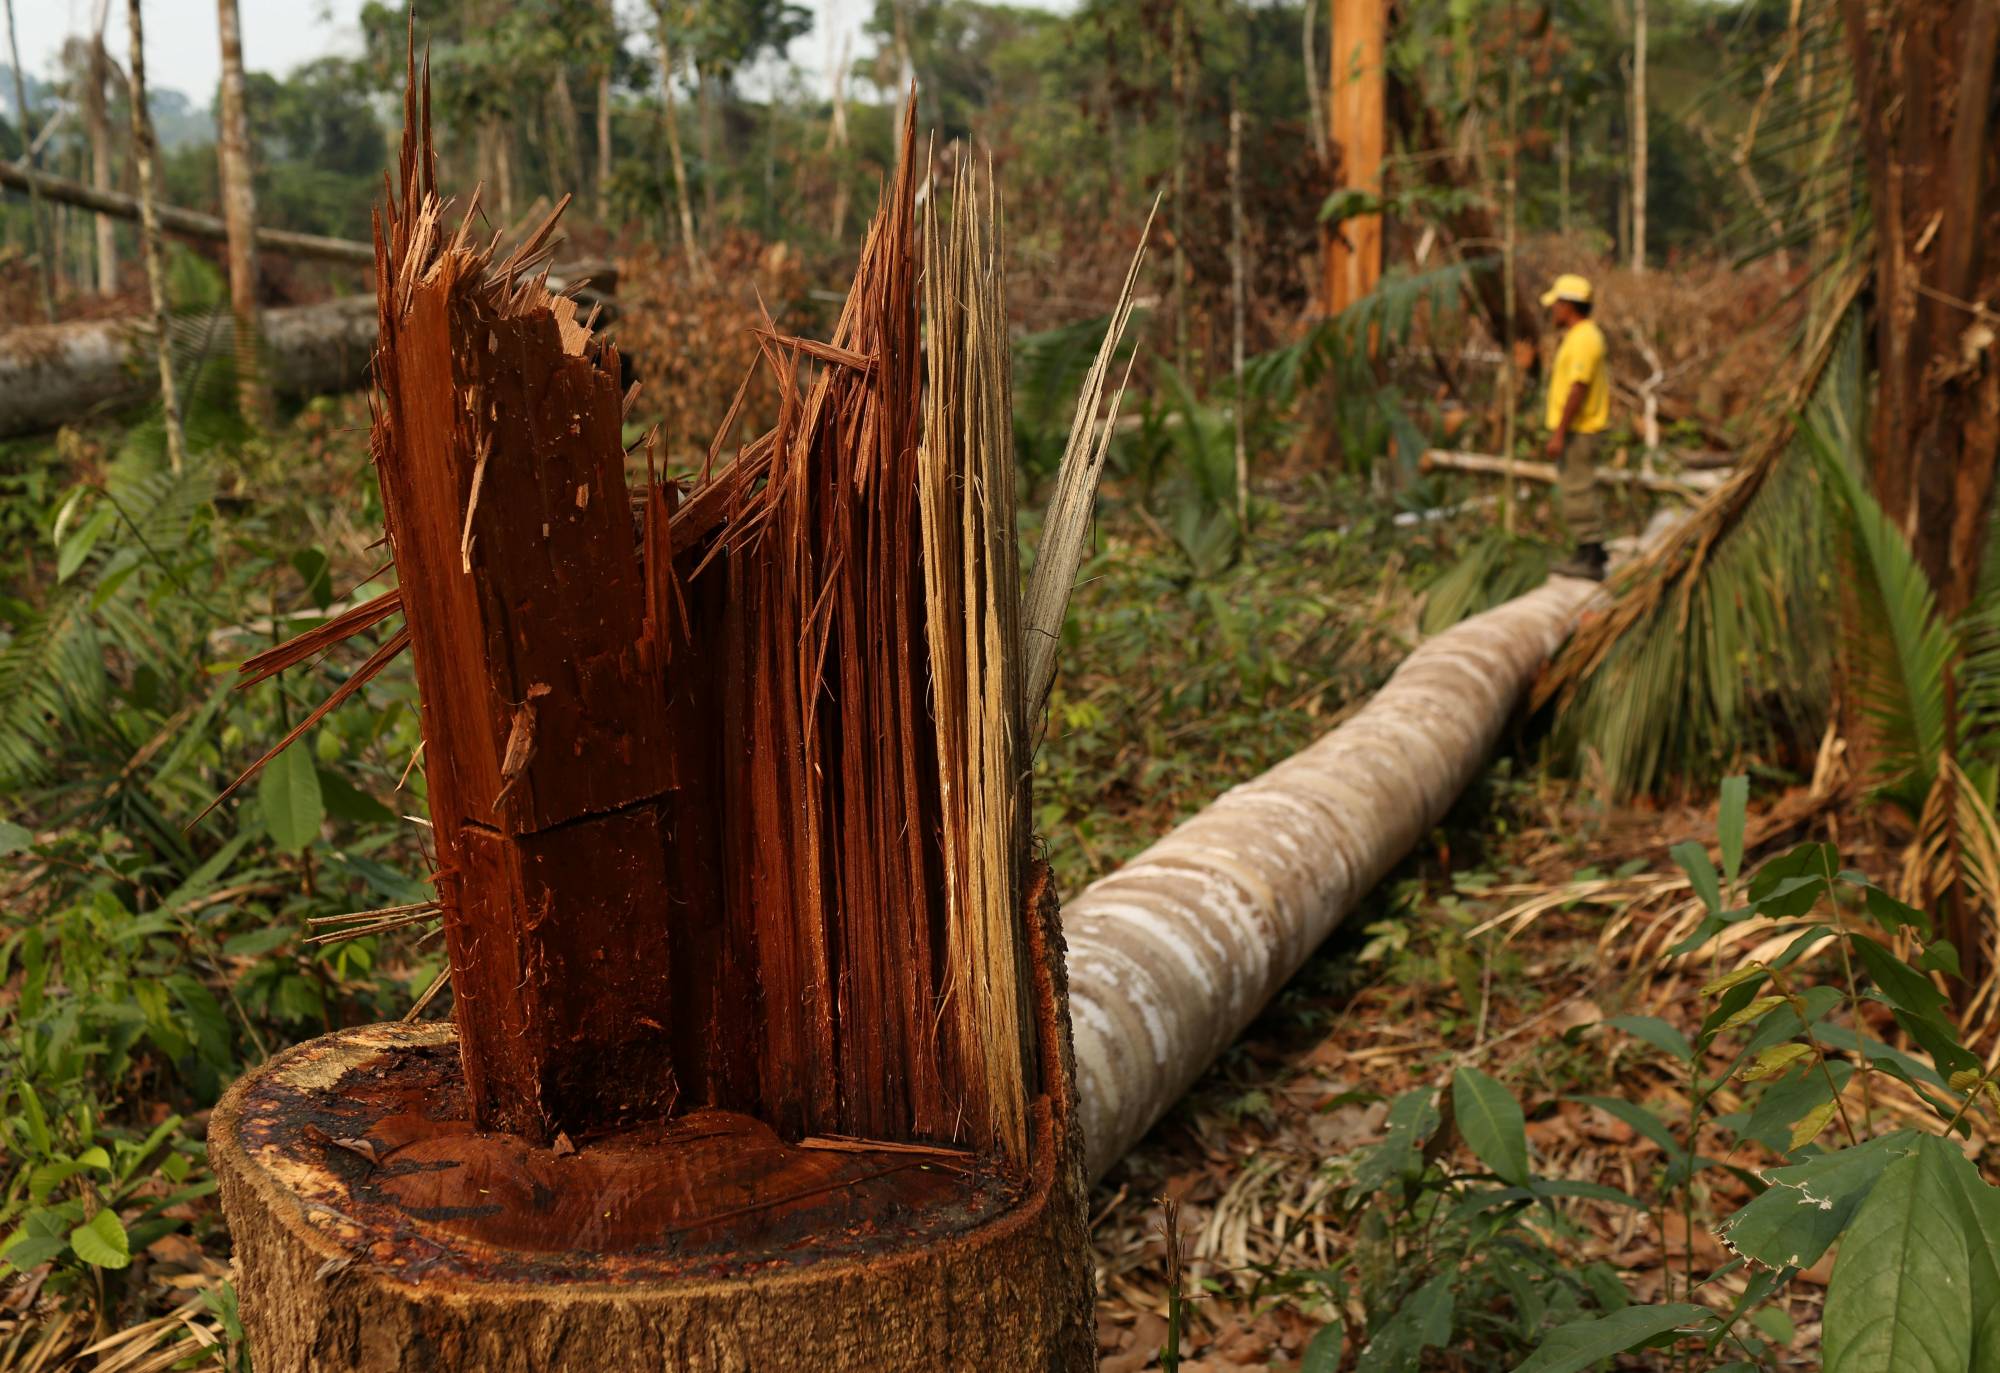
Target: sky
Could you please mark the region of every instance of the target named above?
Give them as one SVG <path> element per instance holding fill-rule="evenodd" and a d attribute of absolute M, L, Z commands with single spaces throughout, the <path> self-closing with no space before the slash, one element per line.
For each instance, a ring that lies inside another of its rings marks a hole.
<path fill-rule="evenodd" d="M 358 17 L 364 0 L 239 0 L 245 61 L 249 68 L 281 74 L 322 55 L 357 55 L 360 48 Z M 143 0 L 149 86 L 180 90 L 198 107 L 211 101 L 220 72 L 216 0 Z M 106 46 L 120 64 L 127 49 L 126 0 L 15 0 L 14 9 L 23 69 L 45 79 L 51 77 L 65 37 L 90 32 L 108 3 Z M 872 0 L 799 0 L 814 14 L 814 29 L 794 44 L 790 56 L 799 67 L 817 77 L 833 66 L 833 51 L 843 34 L 851 35 L 854 54 L 868 51 L 859 33 L 873 7 Z M 629 28 L 638 26 L 647 7 L 642 0 L 616 0 Z M 0 104 L 12 105 L 10 94 Z"/>

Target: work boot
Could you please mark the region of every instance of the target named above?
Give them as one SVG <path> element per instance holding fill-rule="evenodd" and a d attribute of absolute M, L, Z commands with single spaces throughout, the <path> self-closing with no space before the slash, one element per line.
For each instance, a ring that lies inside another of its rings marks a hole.
<path fill-rule="evenodd" d="M 1552 575 L 1556 575 L 1601 582 L 1605 577 L 1608 564 L 1608 556 L 1602 542 L 1579 543 L 1569 558 L 1551 568 Z"/>

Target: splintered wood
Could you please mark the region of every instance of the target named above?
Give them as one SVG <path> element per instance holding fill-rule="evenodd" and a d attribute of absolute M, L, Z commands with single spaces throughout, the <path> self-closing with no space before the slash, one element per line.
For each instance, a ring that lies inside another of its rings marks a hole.
<path fill-rule="evenodd" d="M 1040 1090 L 1024 927 L 1028 816 L 1004 305 L 991 188 L 961 176 L 948 216 L 917 218 L 911 132 L 830 341 L 758 335 L 783 399 L 777 427 L 687 490 L 651 472 L 627 490 L 618 358 L 544 282 L 554 219 L 503 263 L 436 194 L 426 95 L 411 95 L 399 190 L 376 227 L 381 335 L 373 444 L 400 590 L 256 668 L 272 671 L 401 609 L 419 680 L 430 806 L 460 1040 L 477 1123 L 548 1142 L 712 1106 L 754 1114 L 789 1139 L 814 1136 L 959 1145 L 1026 1163 L 1031 1100 Z"/>

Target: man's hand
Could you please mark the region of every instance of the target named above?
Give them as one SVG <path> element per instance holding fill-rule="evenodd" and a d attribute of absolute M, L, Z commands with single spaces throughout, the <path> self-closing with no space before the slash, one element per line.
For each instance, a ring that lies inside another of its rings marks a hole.
<path fill-rule="evenodd" d="M 1565 444 L 1565 437 L 1561 431 L 1551 433 L 1544 446 L 1544 450 L 1547 457 L 1552 460 L 1559 460 L 1564 450 Z"/>

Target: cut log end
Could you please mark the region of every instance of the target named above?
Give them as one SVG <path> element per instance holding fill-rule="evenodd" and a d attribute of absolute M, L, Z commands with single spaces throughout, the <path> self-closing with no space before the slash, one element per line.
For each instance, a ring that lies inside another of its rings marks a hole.
<path fill-rule="evenodd" d="M 1074 1097 L 1067 1071 L 1032 1105 L 1033 1167 L 1023 1176 L 993 1158 L 856 1141 L 787 1143 L 755 1119 L 719 1109 L 549 1147 L 472 1127 L 454 1028 L 430 1024 L 375 1026 L 339 1032 L 291 1049 L 233 1086 L 210 1120 L 210 1153 L 237 1248 L 241 1305 L 260 1372 L 466 1368 L 557 1370 L 941 1369 L 961 1366 L 1074 1371 L 1092 1367 L 1091 1302 Z M 1068 1062 L 1052 895 L 1042 880 L 1031 903 L 1037 1026 L 1052 1063 Z"/>

